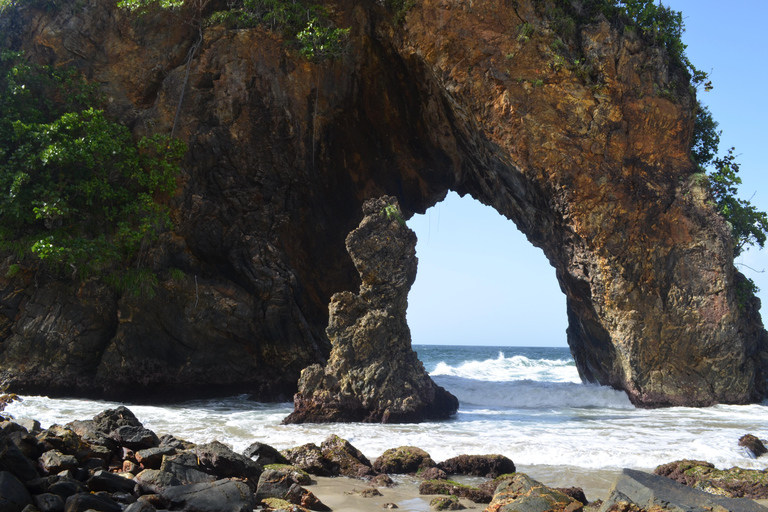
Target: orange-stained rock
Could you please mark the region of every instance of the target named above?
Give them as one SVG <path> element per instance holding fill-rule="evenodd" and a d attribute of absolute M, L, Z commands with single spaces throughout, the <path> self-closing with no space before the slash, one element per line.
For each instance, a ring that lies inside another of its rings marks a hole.
<path fill-rule="evenodd" d="M 344 250 L 344 238 L 360 222 L 362 201 L 386 194 L 396 196 L 406 217 L 439 202 L 449 190 L 469 194 L 508 217 L 551 262 L 567 301 L 568 341 L 583 379 L 626 390 L 632 402 L 642 406 L 701 405 L 751 402 L 766 395 L 768 348 L 756 298 L 740 298 L 736 288 L 744 279 L 733 266 L 731 231 L 709 203 L 710 196 L 688 157 L 696 102 L 684 72 L 638 31 L 589 10 L 589 1 L 566 6 L 565 19 L 533 0 L 423 0 L 409 10 L 401 26 L 376 2 L 330 1 L 337 25 L 351 28 L 347 52 L 340 60 L 315 63 L 303 59 L 276 34 L 259 28 L 243 30 L 207 27 L 185 80 L 187 54 L 199 37 L 188 12 L 154 13 L 138 21 L 106 0 L 71 3 L 49 11 L 22 6 L 7 10 L 0 20 L 4 47 L 23 49 L 31 61 L 74 66 L 104 88 L 108 112 L 129 125 L 136 135 L 175 130 L 190 146 L 171 204 L 176 227 L 142 257 L 161 274 L 157 298 L 140 301 L 112 293 L 97 282 L 55 282 L 35 271 L 0 277 L 1 381 L 15 391 L 144 399 L 247 392 L 261 399 L 290 397 L 302 369 L 329 357 L 327 305 L 335 292 L 358 289 L 360 281 Z M 174 280 L 168 272 L 171 266 L 185 271 L 184 279 Z"/>

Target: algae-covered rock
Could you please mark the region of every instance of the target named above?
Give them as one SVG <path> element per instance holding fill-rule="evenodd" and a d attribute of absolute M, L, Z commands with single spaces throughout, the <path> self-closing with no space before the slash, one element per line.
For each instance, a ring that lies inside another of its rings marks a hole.
<path fill-rule="evenodd" d="M 291 464 L 310 474 L 320 476 L 339 476 L 339 464 L 326 458 L 320 448 L 313 443 L 308 443 L 304 445 L 284 450 L 281 453 Z"/>
<path fill-rule="evenodd" d="M 490 503 L 492 499 L 491 494 L 479 488 L 466 485 L 450 480 L 425 480 L 419 486 L 419 493 L 426 495 L 448 495 L 466 498 L 476 503 Z"/>
<path fill-rule="evenodd" d="M 310 475 L 302 469 L 296 466 L 285 464 L 270 464 L 263 467 L 266 472 L 268 470 L 288 473 L 292 479 L 301 485 L 310 485 L 312 482 Z"/>
<path fill-rule="evenodd" d="M 441 496 L 435 498 L 430 501 L 430 508 L 435 511 L 456 510 L 462 510 L 466 508 L 461 504 L 456 496 Z"/>
<path fill-rule="evenodd" d="M 506 475 L 500 479 L 491 503 L 487 509 L 496 512 L 543 512 L 547 511 L 560 512 L 577 512 L 583 509 L 583 503 L 578 501 L 563 493 L 548 487 L 522 473 L 517 473 L 513 475 Z"/>
<path fill-rule="evenodd" d="M 461 455 L 444 461 L 439 463 L 438 467 L 450 475 L 460 475 L 479 476 L 493 479 L 503 474 L 515 473 L 516 468 L 512 460 L 502 455 L 493 454 L 495 455 Z"/>
<path fill-rule="evenodd" d="M 321 448 L 324 458 L 339 466 L 339 475 L 356 478 L 373 477 L 375 473 L 370 462 L 361 451 L 354 447 L 347 441 L 335 435 L 331 435 L 321 444 Z"/>
<path fill-rule="evenodd" d="M 437 466 L 436 464 L 427 452 L 417 447 L 409 446 L 403 446 L 398 448 L 388 449 L 373 462 L 373 469 L 378 472 L 392 474 L 402 474 L 415 473 L 421 470 Z"/>
<path fill-rule="evenodd" d="M 713 465 L 707 462 L 691 460 L 681 460 L 656 467 L 654 474 L 669 478 L 679 483 L 713 494 L 734 498 L 768 499 L 768 475 L 765 471 L 745 469 L 735 467 L 725 470 L 716 469 Z"/>

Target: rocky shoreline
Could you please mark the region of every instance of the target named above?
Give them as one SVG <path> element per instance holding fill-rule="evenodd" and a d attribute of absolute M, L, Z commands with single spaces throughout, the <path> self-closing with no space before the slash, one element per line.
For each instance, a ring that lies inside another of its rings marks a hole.
<path fill-rule="evenodd" d="M 413 446 L 389 449 L 372 462 L 349 442 L 332 434 L 320 446 L 310 443 L 281 451 L 258 441 L 239 454 L 217 441 L 197 445 L 168 435 L 159 436 L 145 427 L 128 408 L 122 406 L 102 412 L 89 420 L 79 420 L 42 429 L 38 421 L 0 418 L 0 512 L 79 512 L 89 510 L 104 512 L 150 512 L 154 511 L 217 512 L 261 510 L 289 511 L 368 510 L 398 507 L 397 501 L 388 501 L 388 495 L 398 496 L 402 506 L 420 495 L 428 499 L 431 510 L 458 510 L 469 507 L 494 512 L 541 512 L 548 511 L 639 512 L 643 510 L 699 510 L 768 511 L 754 500 L 768 500 L 768 470 L 717 470 L 709 463 L 697 461 L 679 461 L 658 467 L 655 475 L 624 469 L 603 501 L 589 501 L 580 488 L 550 488 L 517 470 L 512 460 L 500 455 L 463 455 L 436 463 L 427 452 Z M 327 477 L 347 477 L 356 485 L 334 493 Z M 763 444 L 752 435 L 741 439 L 755 455 Z M 342 491 L 358 501 L 334 509 Z M 418 484 L 418 495 L 414 487 L 396 485 L 405 477 Z M 475 477 L 473 482 L 484 481 L 479 485 L 467 485 L 465 477 Z"/>

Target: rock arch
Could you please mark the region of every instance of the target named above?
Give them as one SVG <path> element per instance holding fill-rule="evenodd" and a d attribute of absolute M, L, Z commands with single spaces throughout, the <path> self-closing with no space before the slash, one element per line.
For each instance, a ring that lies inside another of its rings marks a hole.
<path fill-rule="evenodd" d="M 359 288 L 359 278 L 345 254 L 343 240 L 359 221 L 362 201 L 385 194 L 396 196 L 405 213 L 422 212 L 452 190 L 469 195 L 509 218 L 551 262 L 568 303 L 568 341 L 583 379 L 625 389 L 634 403 L 645 406 L 750 402 L 765 395 L 768 348 L 756 298 L 739 299 L 729 229 L 708 203 L 707 190 L 695 179 L 688 155 L 694 104 L 685 76 L 655 47 L 635 32 L 619 30 L 598 14 L 572 11 L 573 30 L 564 35 L 534 0 L 425 0 L 410 10 L 402 26 L 374 2 L 334 1 L 339 25 L 351 27 L 349 52 L 336 62 L 313 63 L 296 56 L 277 36 L 261 29 L 208 28 L 186 83 L 184 58 L 197 35 L 170 15 L 156 14 L 137 25 L 111 2 L 101 1 L 45 12 L 28 5 L 2 14 L 3 46 L 25 50 L 31 60 L 75 66 L 105 87 L 110 113 L 126 122 L 137 133 L 170 130 L 183 84 L 188 83 L 179 133 L 190 148 L 173 202 L 176 231 L 166 234 L 148 258 L 161 277 L 158 298 L 146 302 L 118 296 L 99 283 L 33 282 L 29 276 L 1 277 L 0 364 L 4 383 L 14 390 L 144 399 L 249 391 L 259 398 L 284 397 L 294 391 L 300 369 L 328 357 L 327 306 L 331 293 Z M 164 273 L 173 266 L 188 276 L 179 282 Z"/>

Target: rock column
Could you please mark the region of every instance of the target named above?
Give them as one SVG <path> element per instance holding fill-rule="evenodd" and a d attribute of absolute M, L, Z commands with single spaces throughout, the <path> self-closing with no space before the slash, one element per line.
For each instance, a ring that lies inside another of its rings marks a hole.
<path fill-rule="evenodd" d="M 302 371 L 294 401 L 295 409 L 283 423 L 363 422 L 403 423 L 449 418 L 458 409 L 458 399 L 432 381 L 411 347 L 411 335 L 406 321 L 407 295 L 416 277 L 417 259 L 415 255 L 416 234 L 406 226 L 395 197 L 385 196 L 380 198 L 366 201 L 363 206 L 364 220 L 346 237 L 346 246 L 362 281 L 359 294 L 346 291 L 333 295 L 329 307 L 329 324 L 326 332 L 333 346 L 327 366 L 313 365 Z"/>

